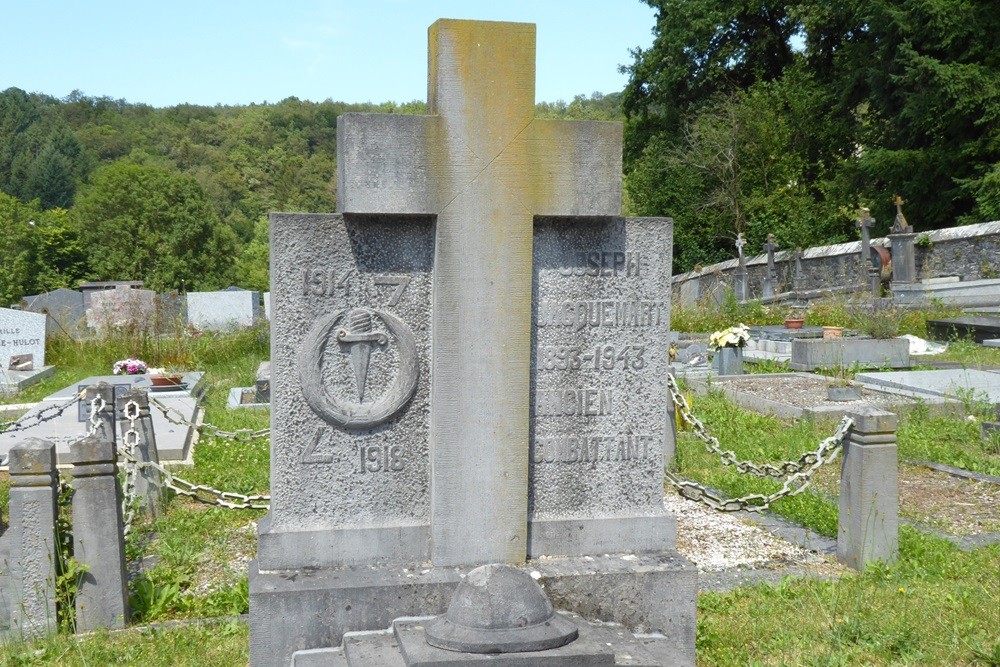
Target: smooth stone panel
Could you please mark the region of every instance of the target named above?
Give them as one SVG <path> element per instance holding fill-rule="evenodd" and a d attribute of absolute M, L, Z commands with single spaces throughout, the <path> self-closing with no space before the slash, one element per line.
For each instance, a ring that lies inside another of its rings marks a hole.
<path fill-rule="evenodd" d="M 995 404 L 1000 403 L 1000 373 L 973 369 L 943 369 L 939 370 L 864 373 L 856 375 L 856 380 L 872 384 L 907 390 L 917 393 L 956 398 L 985 399 Z"/>
<path fill-rule="evenodd" d="M 851 338 L 837 339 L 797 339 L 792 341 L 789 368 L 798 371 L 811 371 L 821 368 L 849 368 L 855 364 L 865 367 L 907 368 L 911 366 L 908 340 L 903 338 L 883 339 Z"/>
<path fill-rule="evenodd" d="M 199 329 L 217 331 L 231 331 L 241 327 L 253 326 L 261 317 L 260 292 L 245 290 L 223 290 L 211 292 L 190 292 L 186 294 L 187 308 L 187 321 Z"/>

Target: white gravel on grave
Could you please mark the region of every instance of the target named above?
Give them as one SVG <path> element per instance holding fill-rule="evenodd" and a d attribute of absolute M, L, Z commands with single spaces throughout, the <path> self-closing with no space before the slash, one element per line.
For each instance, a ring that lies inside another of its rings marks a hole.
<path fill-rule="evenodd" d="M 677 518 L 677 550 L 695 564 L 700 571 L 708 572 L 735 569 L 773 569 L 795 565 L 814 566 L 830 565 L 830 560 L 825 556 L 808 550 L 783 540 L 739 517 L 714 510 L 700 503 L 686 499 L 674 494 L 667 494 L 664 499 L 664 506 Z"/>

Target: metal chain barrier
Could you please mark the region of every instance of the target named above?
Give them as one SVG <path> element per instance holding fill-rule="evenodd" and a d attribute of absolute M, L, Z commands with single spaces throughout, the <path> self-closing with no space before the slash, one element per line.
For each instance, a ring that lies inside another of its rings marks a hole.
<path fill-rule="evenodd" d="M 90 425 L 87 432 L 86 436 L 91 436 L 96 434 L 100 427 L 99 413 L 106 407 L 106 403 L 103 398 L 98 395 L 93 398 L 90 403 L 89 422 Z"/>
<path fill-rule="evenodd" d="M 139 437 L 136 427 L 136 422 L 139 416 L 139 404 L 134 400 L 129 400 L 125 406 L 124 414 L 129 422 L 129 428 L 123 435 L 121 452 L 126 462 L 123 489 L 122 508 L 123 526 L 123 535 L 128 536 L 131 531 L 136 509 L 135 496 L 135 479 L 137 471 L 137 459 L 135 451 L 138 446 Z"/>
<path fill-rule="evenodd" d="M 65 410 L 79 402 L 83 399 L 83 391 L 64 404 L 49 406 L 33 414 L 14 421 L 0 422 L 0 433 L 10 433 L 27 430 L 47 421 L 54 419 L 60 416 Z"/>
<path fill-rule="evenodd" d="M 194 428 L 203 434 L 224 439 L 247 442 L 257 439 L 270 437 L 270 427 L 257 430 L 249 429 L 239 429 L 235 431 L 225 431 L 211 424 L 197 424 L 185 419 L 181 413 L 175 409 L 167 406 L 150 396 L 150 406 L 155 405 L 169 422 L 175 425 Z M 174 418 L 171 413 L 178 415 Z"/>
<path fill-rule="evenodd" d="M 714 509 L 726 512 L 744 511 L 753 512 L 762 512 L 778 499 L 797 495 L 808 489 L 814 474 L 822 465 L 835 459 L 842 448 L 843 441 L 853 424 L 853 420 L 845 415 L 835 433 L 822 441 L 814 451 L 804 453 L 797 461 L 787 461 L 778 465 L 768 464 L 757 464 L 750 461 L 739 461 L 733 451 L 721 449 L 718 439 L 708 433 L 703 423 L 692 414 L 686 400 L 680 392 L 672 375 L 668 373 L 667 382 L 673 401 L 683 420 L 691 426 L 696 436 L 704 442 L 708 451 L 719 455 L 724 465 L 732 466 L 739 472 L 758 477 L 785 479 L 781 489 L 769 495 L 751 494 L 736 499 L 727 499 L 699 483 L 683 479 L 668 470 L 664 474 L 670 483 L 685 498 L 701 502 Z"/>
<path fill-rule="evenodd" d="M 123 515 L 125 527 L 124 534 L 129 534 L 135 513 L 135 478 L 140 469 L 150 468 L 160 472 L 164 486 L 180 495 L 191 497 L 197 501 L 230 509 L 269 509 L 270 496 L 265 494 L 259 495 L 247 495 L 222 491 L 206 485 L 197 485 L 174 475 L 170 470 L 158 463 L 147 461 L 139 461 L 135 453 L 140 439 L 135 425 L 139 415 L 139 405 L 134 401 L 129 401 L 125 407 L 125 416 L 129 421 L 129 428 L 123 436 L 123 448 L 121 452 L 125 460 L 125 483 L 123 491 Z M 177 422 L 167 417 L 173 424 L 195 426 L 189 422 Z M 166 411 L 171 409 L 156 402 L 166 417 Z"/>
<path fill-rule="evenodd" d="M 804 453 L 795 461 L 787 461 L 776 465 L 768 463 L 757 464 L 751 461 L 740 461 L 732 450 L 722 450 L 718 439 L 711 435 L 701 421 L 691 413 L 687 400 L 680 392 L 673 375 L 667 374 L 667 383 L 674 403 L 683 421 L 690 425 L 695 436 L 704 442 L 707 450 L 718 455 L 724 465 L 734 467 L 738 472 L 758 477 L 781 479 L 810 468 L 817 460 L 817 450 Z M 848 417 L 844 417 L 837 429 L 837 433 L 846 432 L 852 423 Z"/>

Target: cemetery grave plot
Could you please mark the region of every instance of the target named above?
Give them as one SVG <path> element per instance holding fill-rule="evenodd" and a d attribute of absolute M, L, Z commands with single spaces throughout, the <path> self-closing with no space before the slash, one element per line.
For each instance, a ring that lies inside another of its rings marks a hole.
<path fill-rule="evenodd" d="M 918 525 L 923 526 L 954 536 L 996 535 L 1000 540 L 1000 485 L 987 482 L 964 479 L 926 467 L 900 464 L 899 471 L 900 516 Z M 814 479 L 814 487 L 831 496 L 839 495 L 840 477 L 835 466 L 821 469 Z"/>
<path fill-rule="evenodd" d="M 711 379 L 711 386 L 719 386 L 733 402 L 745 408 L 786 418 L 839 417 L 846 411 L 864 404 L 891 411 L 904 411 L 920 404 L 934 410 L 959 412 L 962 404 L 951 399 L 925 395 L 917 397 L 902 391 L 882 391 L 866 386 L 860 387 L 861 399 L 854 401 L 830 401 L 826 395 L 830 379 L 822 376 L 800 373 L 733 376 Z M 691 385 L 698 390 L 704 390 L 709 384 L 695 380 Z"/>
<path fill-rule="evenodd" d="M 57 407 L 67 405 L 83 388 L 102 382 L 115 386 L 118 393 L 133 387 L 146 387 L 151 391 L 150 396 L 170 411 L 169 417 L 158 407 L 153 407 L 151 413 L 157 437 L 157 445 L 161 461 L 183 461 L 190 458 L 197 436 L 194 429 L 187 424 L 197 422 L 199 417 L 199 397 L 203 388 L 199 386 L 204 372 L 186 372 L 181 385 L 176 387 L 153 387 L 147 375 L 127 375 L 93 376 L 82 379 L 48 396 L 30 408 L 18 419 L 30 421 L 34 415 L 58 415 L 40 422 L 27 431 L 0 432 L 0 457 L 24 437 L 37 437 L 55 442 L 58 461 L 61 465 L 66 462 L 70 445 L 84 435 L 87 429 L 88 405 L 81 401 L 58 412 Z"/>
<path fill-rule="evenodd" d="M 945 318 L 927 321 L 928 333 L 936 340 L 946 341 L 955 338 L 971 337 L 975 342 L 979 343 L 1000 337 L 1000 317 L 993 317 L 986 315 L 980 316 L 967 316 L 955 318 Z"/>

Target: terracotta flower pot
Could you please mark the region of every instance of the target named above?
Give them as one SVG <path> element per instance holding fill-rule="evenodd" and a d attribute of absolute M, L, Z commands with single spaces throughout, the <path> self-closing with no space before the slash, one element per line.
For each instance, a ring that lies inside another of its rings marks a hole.
<path fill-rule="evenodd" d="M 177 374 L 151 375 L 150 378 L 153 386 L 174 386 L 182 384 L 183 377 L 182 374 L 177 373 Z"/>
<path fill-rule="evenodd" d="M 785 319 L 785 327 L 788 329 L 801 329 L 804 323 L 804 319 Z"/>
<path fill-rule="evenodd" d="M 825 326 L 821 328 L 823 328 L 823 339 L 838 339 L 842 337 L 843 327 Z"/>

